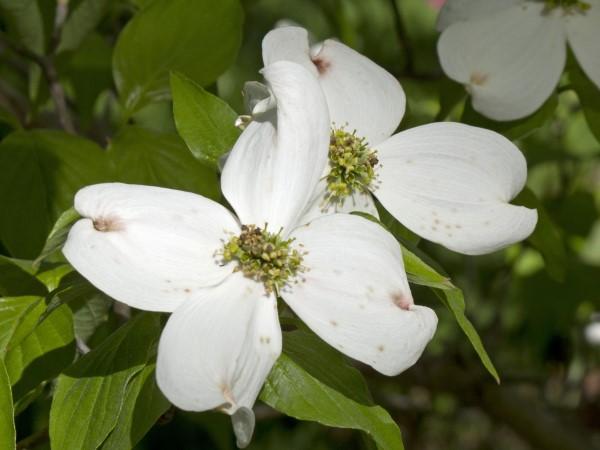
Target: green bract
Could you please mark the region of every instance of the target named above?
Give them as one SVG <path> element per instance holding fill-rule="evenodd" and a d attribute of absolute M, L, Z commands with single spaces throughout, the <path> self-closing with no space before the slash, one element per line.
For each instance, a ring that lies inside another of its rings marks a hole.
<path fill-rule="evenodd" d="M 327 191 L 326 200 L 333 203 L 340 203 L 346 197 L 358 192 L 367 193 L 370 187 L 377 177 L 375 169 L 378 163 L 377 152 L 369 146 L 365 139 L 356 135 L 356 130 L 351 133 L 342 128 L 332 129 L 329 150 L 329 156 L 330 172 L 327 176 Z"/>
<path fill-rule="evenodd" d="M 263 283 L 268 294 L 274 291 L 278 292 L 283 285 L 305 269 L 302 265 L 303 253 L 291 247 L 294 238 L 285 240 L 281 238 L 281 233 L 271 233 L 267 230 L 267 226 L 263 229 L 254 225 L 243 225 L 241 235 L 232 237 L 225 245 L 222 252 L 223 260 L 227 262 L 235 260 L 240 264 L 235 271 L 241 270 L 245 276 Z"/>

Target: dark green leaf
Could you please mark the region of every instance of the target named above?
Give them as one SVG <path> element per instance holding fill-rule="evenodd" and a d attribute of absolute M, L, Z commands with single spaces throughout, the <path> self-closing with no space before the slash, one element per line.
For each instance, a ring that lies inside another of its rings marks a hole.
<path fill-rule="evenodd" d="M 196 158 L 212 167 L 216 168 L 220 156 L 231 150 L 240 133 L 239 129 L 234 125 L 237 115 L 228 104 L 219 98 L 207 92 L 197 84 L 182 75 L 171 73 L 171 88 L 173 99 L 173 107 L 176 125 L 179 133 Z"/>
<path fill-rule="evenodd" d="M 56 131 L 38 130 L 14 132 L 0 143 L 0 165 L 3 169 L 3 177 L 0 177 L 0 203 L 2 210 L 0 217 L 0 238 L 14 257 L 33 258 L 38 256 L 54 223 L 63 211 L 72 206 L 74 194 L 83 186 L 107 180 L 109 173 L 108 161 L 102 149 L 91 141 Z"/>
<path fill-rule="evenodd" d="M 121 410 L 130 406 L 125 404 L 126 399 L 132 399 L 127 394 L 127 390 L 136 374 L 140 373 L 155 354 L 160 329 L 159 316 L 155 314 L 141 313 L 115 332 L 98 347 L 85 355 L 59 377 L 50 413 L 50 436 L 52 448 L 56 450 L 95 449 L 101 445 L 117 424 Z"/>
<path fill-rule="evenodd" d="M 5 366 L 1 358 L 0 360 L 0 448 L 8 450 L 15 449 L 16 445 L 16 432 L 15 427 L 11 386 Z"/>
<path fill-rule="evenodd" d="M 19 43 L 31 51 L 40 54 L 44 53 L 44 28 L 42 16 L 36 0 L 0 0 L 0 15 L 5 23 L 11 36 Z"/>
<path fill-rule="evenodd" d="M 14 296 L 33 295 L 44 296 L 47 292 L 45 286 L 35 277 L 20 267 L 15 261 L 10 258 L 0 255 L 0 296 Z"/>
<path fill-rule="evenodd" d="M 155 380 L 155 364 L 146 366 L 133 380 L 128 386 L 123 407 L 121 411 L 115 428 L 100 448 L 104 450 L 129 450 L 133 448 L 164 413 L 172 406 L 159 390 Z"/>
<path fill-rule="evenodd" d="M 73 50 L 77 49 L 89 33 L 93 31 L 99 23 L 105 13 L 111 0 L 82 0 L 70 13 L 63 27 L 60 42 L 57 48 L 56 53 Z"/>
<path fill-rule="evenodd" d="M 111 144 L 109 152 L 116 169 L 117 180 L 130 183 L 154 185 L 194 192 L 209 197 L 218 198 L 218 183 L 216 173 L 209 169 L 194 158 L 181 139 L 175 134 L 158 133 L 141 128 L 131 126 L 123 129 Z"/>
<path fill-rule="evenodd" d="M 569 78 L 571 83 L 579 98 L 585 117 L 590 129 L 600 143 L 600 90 L 582 71 L 579 66 L 573 65 L 569 73 Z"/>
<path fill-rule="evenodd" d="M 529 188 L 525 188 L 515 200 L 515 204 L 537 209 L 538 213 L 538 222 L 534 231 L 529 237 L 528 240 L 542 255 L 545 261 L 548 272 L 553 278 L 559 281 L 564 280 L 567 262 L 567 257 L 563 239 L 559 231 L 546 211 L 543 205 L 535 195 Z"/>
<path fill-rule="evenodd" d="M 469 100 L 466 104 L 461 120 L 464 123 L 496 131 L 513 141 L 527 136 L 535 131 L 546 123 L 553 115 L 558 103 L 557 95 L 553 94 L 536 112 L 529 116 L 518 120 L 503 122 L 499 122 L 486 118 L 474 110 Z"/>
<path fill-rule="evenodd" d="M 113 75 L 123 103 L 129 115 L 147 103 L 167 98 L 169 94 L 169 71 L 181 72 L 202 85 L 212 83 L 233 61 L 240 44 L 242 24 L 242 10 L 237 0 L 224 0 L 216 2 L 211 0 L 155 0 L 136 14 L 121 33 L 116 44 L 113 61 Z"/>

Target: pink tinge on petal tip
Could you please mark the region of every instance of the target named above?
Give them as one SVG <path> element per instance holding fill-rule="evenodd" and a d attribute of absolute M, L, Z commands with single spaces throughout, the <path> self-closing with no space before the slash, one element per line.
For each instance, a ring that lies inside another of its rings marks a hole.
<path fill-rule="evenodd" d="M 442 8 L 446 2 L 446 0 L 426 0 L 427 5 L 433 9 L 438 10 Z"/>

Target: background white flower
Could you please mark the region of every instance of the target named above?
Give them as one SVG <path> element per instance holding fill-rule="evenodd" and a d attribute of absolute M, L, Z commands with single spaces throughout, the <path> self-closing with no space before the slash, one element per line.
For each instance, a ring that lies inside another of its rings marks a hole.
<path fill-rule="evenodd" d="M 391 235 L 376 224 L 356 216 L 338 214 L 319 218 L 308 224 L 297 223 L 326 164 L 329 121 L 325 99 L 315 78 L 296 63 L 280 62 L 267 66 L 263 72 L 278 106 L 247 126 L 233 149 L 222 174 L 222 190 L 238 217 L 211 200 L 191 193 L 154 187 L 110 183 L 86 187 L 77 194 L 74 206 L 84 218 L 73 225 L 63 251 L 70 263 L 97 287 L 118 300 L 140 309 L 173 312 L 160 338 L 157 366 L 157 383 L 169 400 L 182 409 L 198 411 L 219 408 L 232 415 L 240 408 L 252 407 L 265 379 L 281 351 L 282 339 L 278 318 L 275 293 L 258 280 L 243 275 L 237 261 L 224 261 L 221 253 L 232 237 L 243 235 L 243 225 L 256 225 L 280 233 L 283 239 L 296 239 L 289 246 L 302 252 L 302 269 L 276 288 L 279 293 L 307 325 L 332 346 L 390 376 L 398 373 L 415 363 L 435 331 L 437 319 L 432 309 L 414 305 L 404 269 L 400 247 Z"/>
<path fill-rule="evenodd" d="M 471 95 L 474 109 L 495 120 L 512 120 L 524 117 L 538 109 L 556 88 L 565 65 L 567 41 L 584 72 L 600 89 L 600 0 L 565 1 L 559 2 L 504 0 L 449 0 L 440 12 L 438 27 L 442 33 L 438 42 L 438 51 L 440 62 L 445 73 L 454 80 L 464 84 Z M 559 4 L 567 6 L 551 6 Z"/>
<path fill-rule="evenodd" d="M 537 211 L 508 204 L 524 187 L 527 171 L 526 162 L 520 151 L 509 141 L 495 132 L 456 123 L 438 123 L 417 127 L 391 136 L 403 117 L 406 98 L 398 81 L 381 67 L 343 44 L 330 39 L 310 49 L 306 30 L 296 27 L 284 27 L 270 31 L 263 40 L 263 57 L 265 66 L 281 60 L 295 61 L 310 69 L 319 81 L 327 99 L 333 127 L 339 129 L 340 125 L 346 124 L 346 130 L 356 130 L 356 137 L 365 138 L 365 146 L 375 151 L 376 164 L 370 164 L 376 176 L 364 190 L 356 190 L 341 203 L 328 202 L 328 175 L 333 164 L 326 170 L 305 217 L 310 218 L 335 211 L 362 211 L 377 214 L 370 191 L 394 217 L 415 233 L 458 252 L 469 254 L 488 253 L 524 239 L 534 230 L 537 220 Z"/>

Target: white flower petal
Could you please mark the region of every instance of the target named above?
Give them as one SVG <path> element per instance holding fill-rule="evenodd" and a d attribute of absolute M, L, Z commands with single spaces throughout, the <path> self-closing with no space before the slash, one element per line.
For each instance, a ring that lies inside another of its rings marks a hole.
<path fill-rule="evenodd" d="M 580 65 L 588 77 L 600 88 L 600 0 L 586 0 L 590 5 L 589 10 L 584 13 L 573 13 L 565 17 L 568 39 L 572 49 Z"/>
<path fill-rule="evenodd" d="M 287 60 L 297 62 L 311 69 L 312 73 L 318 77 L 326 97 L 332 122 L 339 127 L 346 124 L 350 131 L 356 129 L 358 135 L 365 137 L 370 144 L 374 145 L 384 140 L 392 134 L 398 126 L 405 112 L 405 95 L 399 82 L 387 71 L 366 57 L 340 42 L 329 39 L 318 45 L 309 52 L 308 45 L 308 36 L 306 30 L 296 27 L 284 27 L 273 30 L 266 35 L 263 41 L 263 60 L 266 65 L 279 60 Z"/>
<path fill-rule="evenodd" d="M 508 204 L 523 187 L 526 180 L 526 162 L 520 151 L 509 140 L 494 132 L 462 124 L 444 122 L 417 127 L 397 134 L 377 148 L 382 166 L 379 173 L 381 185 L 374 193 L 386 209 L 403 224 L 417 234 L 457 252 L 468 254 L 479 254 L 488 253 L 524 239 L 534 230 L 537 219 L 537 211 Z"/>
<path fill-rule="evenodd" d="M 219 285 L 205 289 L 203 295 L 183 304 L 170 317 L 160 339 L 157 363 L 157 382 L 162 392 L 176 407 L 191 411 L 203 411 L 218 408 L 232 415 L 240 407 L 252 408 L 267 375 L 281 352 L 281 334 L 274 295 L 266 296 L 263 285 L 244 277 L 240 272 L 236 272 Z"/>
<path fill-rule="evenodd" d="M 436 27 L 440 32 L 455 22 L 466 21 L 486 17 L 490 17 L 496 13 L 519 3 L 523 3 L 523 0 L 447 0 L 440 11 L 437 21 Z"/>
<path fill-rule="evenodd" d="M 453 24 L 442 33 L 438 42 L 438 53 L 443 70 L 451 78 L 458 82 L 465 84 L 472 97 L 472 103 L 475 110 L 495 120 L 515 120 L 526 116 L 538 109 L 551 94 L 558 82 L 565 64 L 566 56 L 565 31 L 559 12 L 543 13 L 544 3 L 527 2 L 522 5 L 516 5 L 500 12 L 492 17 Z"/>
<path fill-rule="evenodd" d="M 310 199 L 327 162 L 330 130 L 328 112 L 324 96 L 316 79 L 306 70 L 297 64 L 282 60 L 264 68 L 264 75 L 277 101 L 277 110 L 258 118 L 248 125 L 236 143 L 224 167 L 222 175 L 222 191 L 237 213 L 242 223 L 262 226 L 267 222 L 271 230 L 287 229 L 295 224 Z"/>
<path fill-rule="evenodd" d="M 339 127 L 347 123 L 347 129 L 351 131 L 355 129 L 358 135 L 365 138 L 369 144 L 375 145 L 389 137 L 397 128 L 404 114 L 406 101 L 404 92 L 399 82 L 387 71 L 366 57 L 347 46 L 334 40 L 325 40 L 312 58 L 319 69 L 319 78 L 329 106 L 331 121 Z"/>
<path fill-rule="evenodd" d="M 221 240 L 226 238 L 225 231 L 239 233 L 239 226 L 232 214 L 219 204 L 193 193 L 155 187 L 112 183 L 84 187 L 75 196 L 75 209 L 84 217 L 73 226 L 63 249 L 64 256 L 82 275 L 98 288 L 117 300 L 140 309 L 155 311 L 173 311 L 184 301 L 194 297 L 199 289 L 219 283 L 232 271 L 232 267 L 219 267 L 213 254 L 221 247 Z"/>
<path fill-rule="evenodd" d="M 325 198 L 327 190 L 327 184 L 325 180 L 321 180 L 317 186 L 317 188 L 302 217 L 297 224 L 306 224 L 319 217 L 335 213 L 341 213 L 362 212 L 367 213 L 379 219 L 379 216 L 371 193 L 355 193 L 351 196 L 345 198 L 342 204 L 327 202 Z"/>
<path fill-rule="evenodd" d="M 316 219 L 309 225 L 294 230 L 293 235 L 308 253 L 304 256 L 304 264 L 308 269 L 302 276 L 306 279 L 284 289 L 282 296 L 299 317 L 324 340 L 348 356 L 370 365 L 380 372 L 390 376 L 399 373 L 415 363 L 434 334 L 437 323 L 435 313 L 429 308 L 414 305 L 404 269 L 400 247 L 393 237 L 380 226 L 360 217 L 344 214 L 334 214 Z"/>
<path fill-rule="evenodd" d="M 293 26 L 283 26 L 274 29 L 267 33 L 263 39 L 262 44 L 262 56 L 265 67 L 270 65 L 278 61 L 291 61 L 301 65 L 311 72 L 314 76 L 318 76 L 318 70 L 311 60 L 310 53 L 308 32 L 304 28 Z"/>

